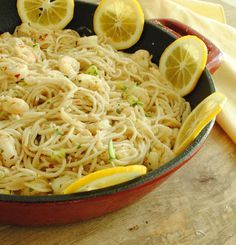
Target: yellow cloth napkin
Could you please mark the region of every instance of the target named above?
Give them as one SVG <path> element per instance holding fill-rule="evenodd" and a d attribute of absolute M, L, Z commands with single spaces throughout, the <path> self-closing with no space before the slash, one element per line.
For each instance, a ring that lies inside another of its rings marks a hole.
<path fill-rule="evenodd" d="M 218 46 L 224 54 L 224 60 L 220 68 L 215 73 L 213 76 L 217 90 L 223 93 L 227 96 L 228 100 L 223 110 L 217 118 L 217 121 L 234 142 L 236 143 L 236 29 L 230 26 L 225 24 L 225 19 L 224 10 L 222 6 L 218 4 L 214 4 L 209 2 L 196 0 L 138 0 L 142 6 L 146 19 L 155 18 L 173 18 L 187 24 L 205 36 Z M 86 0 L 92 2 L 100 2 L 97 0 Z"/>
<path fill-rule="evenodd" d="M 224 10 L 222 6 L 218 4 L 196 0 L 172 0 L 175 2 L 182 5 L 183 6 L 188 8 L 196 13 L 209 18 L 214 19 L 221 22 L 226 23 L 226 20 Z"/>

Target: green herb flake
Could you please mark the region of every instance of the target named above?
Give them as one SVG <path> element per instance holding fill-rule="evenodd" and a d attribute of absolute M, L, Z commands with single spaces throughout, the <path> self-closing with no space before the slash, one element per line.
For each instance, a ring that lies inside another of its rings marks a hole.
<path fill-rule="evenodd" d="M 124 85 L 122 87 L 121 85 L 121 89 L 124 93 L 125 92 L 128 90 L 128 87 Z"/>
<path fill-rule="evenodd" d="M 76 148 L 79 149 L 82 147 L 80 143 Z"/>
<path fill-rule="evenodd" d="M 145 112 L 145 116 L 147 117 L 151 117 L 151 112 Z"/>
<path fill-rule="evenodd" d="M 87 74 L 95 76 L 99 75 L 99 73 L 98 69 L 95 65 L 91 65 L 86 71 Z"/>
<path fill-rule="evenodd" d="M 62 135 L 62 133 L 59 128 L 57 128 L 56 127 L 55 132 L 57 135 Z"/>
<path fill-rule="evenodd" d="M 118 83 L 116 86 L 116 88 L 124 92 L 128 90 L 128 87 L 122 83 Z"/>
<path fill-rule="evenodd" d="M 24 80 L 25 79 L 21 79 L 18 83 L 17 81 L 17 85 L 24 86 L 26 84 Z"/>
<path fill-rule="evenodd" d="M 66 153 L 62 150 L 58 151 L 54 151 L 52 155 L 52 159 L 59 158 L 63 159 L 64 158 L 66 157 Z"/>
<path fill-rule="evenodd" d="M 133 105 L 133 107 L 137 105 L 142 106 L 143 106 L 142 100 L 141 102 L 136 96 L 130 95 L 127 97 L 127 100 L 132 107 Z"/>
<path fill-rule="evenodd" d="M 121 114 L 121 109 L 117 108 L 116 111 L 117 114 Z"/>

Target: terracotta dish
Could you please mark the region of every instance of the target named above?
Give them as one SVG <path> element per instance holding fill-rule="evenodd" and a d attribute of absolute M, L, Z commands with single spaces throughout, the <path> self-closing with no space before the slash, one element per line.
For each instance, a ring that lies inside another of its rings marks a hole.
<path fill-rule="evenodd" d="M 88 192 L 65 195 L 37 196 L 0 195 L 0 222 L 3 223 L 21 225 L 42 225 L 70 223 L 93 218 L 117 210 L 130 204 L 138 200 L 162 183 L 173 173 L 187 162 L 195 154 L 196 154 L 209 134 L 214 124 L 214 120 L 207 125 L 187 149 L 175 158 L 156 170 L 134 180 L 111 187 Z M 153 62 L 158 64 L 161 54 L 168 45 L 176 39 L 173 31 L 180 33 L 181 35 L 192 34 L 199 35 L 190 28 L 185 26 L 183 31 L 183 24 L 172 20 L 158 20 L 153 21 L 146 21 L 143 34 L 138 43 L 126 52 L 133 52 L 139 49 L 147 49 L 153 56 Z M 96 5 L 84 2 L 76 1 L 74 17 L 68 27 L 77 31 L 82 35 L 89 35 L 93 34 L 93 16 Z M 0 34 L 7 31 L 12 32 L 21 22 L 17 13 L 15 0 L 1 0 L 0 17 Z M 209 71 L 206 67 L 194 91 L 186 97 L 193 109 L 198 104 L 206 97 L 215 91 L 213 81 Z M 207 67 L 213 72 L 219 66 L 222 56 L 220 51 L 211 43 L 206 39 L 200 36 L 206 42 L 210 54 Z M 171 32 L 169 28 L 173 29 Z"/>

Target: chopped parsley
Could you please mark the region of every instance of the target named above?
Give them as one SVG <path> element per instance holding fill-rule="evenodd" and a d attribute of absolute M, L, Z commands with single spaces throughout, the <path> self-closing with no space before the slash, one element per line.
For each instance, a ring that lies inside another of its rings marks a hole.
<path fill-rule="evenodd" d="M 59 158 L 63 159 L 64 158 L 66 157 L 66 152 L 65 154 L 64 150 L 59 150 L 61 151 L 54 151 L 52 155 L 52 159 Z"/>
<path fill-rule="evenodd" d="M 125 92 L 129 89 L 128 88 L 126 85 L 122 85 L 121 88 L 122 91 Z"/>
<path fill-rule="evenodd" d="M 95 76 L 99 75 L 99 73 L 98 69 L 95 65 L 91 65 L 86 71 L 87 74 Z"/>
<path fill-rule="evenodd" d="M 55 132 L 57 135 L 62 135 L 62 133 L 59 128 L 57 128 L 56 127 Z"/>
<path fill-rule="evenodd" d="M 147 117 L 151 117 L 151 112 L 145 112 L 145 116 Z"/>
<path fill-rule="evenodd" d="M 133 107 L 137 105 L 142 106 L 143 106 L 142 100 L 141 102 L 136 96 L 130 95 L 127 97 L 127 100 L 132 107 L 133 105 Z"/>
<path fill-rule="evenodd" d="M 121 114 L 121 109 L 117 108 L 116 111 L 117 114 Z"/>

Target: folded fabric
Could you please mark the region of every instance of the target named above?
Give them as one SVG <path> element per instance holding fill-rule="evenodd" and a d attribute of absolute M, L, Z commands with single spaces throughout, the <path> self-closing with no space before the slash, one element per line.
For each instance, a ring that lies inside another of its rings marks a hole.
<path fill-rule="evenodd" d="M 226 20 L 224 11 L 223 7 L 219 4 L 212 3 L 208 2 L 205 2 L 197 0 L 172 0 L 175 2 L 182 5 L 183 6 L 188 8 L 196 13 L 209 18 L 214 19 L 223 23 L 226 23 Z"/>

